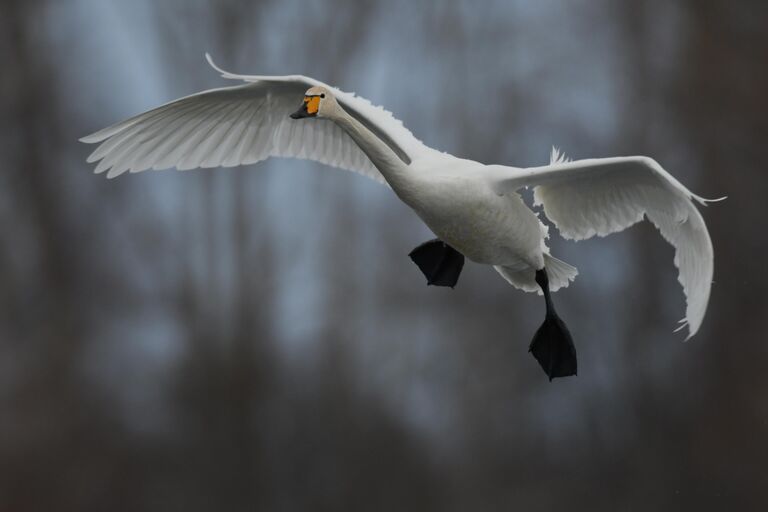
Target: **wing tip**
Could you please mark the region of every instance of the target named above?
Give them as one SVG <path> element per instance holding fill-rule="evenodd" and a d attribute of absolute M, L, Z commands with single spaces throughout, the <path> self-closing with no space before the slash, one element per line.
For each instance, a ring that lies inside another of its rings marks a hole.
<path fill-rule="evenodd" d="M 116 169 L 115 167 L 111 167 L 106 173 L 106 177 L 109 181 L 123 174 L 128 170 L 126 169 Z"/>
<path fill-rule="evenodd" d="M 216 72 L 220 73 L 222 77 L 227 77 L 225 76 L 231 74 L 227 72 L 226 72 L 215 63 L 210 53 L 206 51 L 204 54 L 205 58 L 207 62 Z"/>
<path fill-rule="evenodd" d="M 242 75 L 226 71 L 215 63 L 209 52 L 205 52 L 205 57 L 208 63 L 215 71 L 219 73 L 222 78 L 233 80 L 240 80 L 248 82 L 256 82 L 270 77 L 255 76 L 247 75 Z"/>
<path fill-rule="evenodd" d="M 111 128 L 106 128 L 82 137 L 77 140 L 82 143 L 91 144 L 100 142 L 104 140 L 110 136 L 109 129 Z"/>
<path fill-rule="evenodd" d="M 704 198 L 700 196 L 696 195 L 692 195 L 693 198 L 699 203 L 703 206 L 707 206 L 709 203 L 713 203 L 720 202 L 725 200 L 729 197 L 727 196 L 723 196 L 718 198 L 710 199 Z"/>
<path fill-rule="evenodd" d="M 680 324 L 673 332 L 677 333 L 686 328 L 688 329 L 687 335 L 682 342 L 687 342 L 693 338 L 697 333 L 699 329 L 701 324 L 701 320 L 695 321 L 693 325 L 687 317 L 682 319 L 678 323 Z"/>

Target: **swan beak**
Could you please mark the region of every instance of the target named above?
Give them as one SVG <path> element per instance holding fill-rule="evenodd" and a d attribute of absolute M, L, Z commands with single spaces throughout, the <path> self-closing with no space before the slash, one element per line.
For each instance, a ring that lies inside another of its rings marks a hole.
<path fill-rule="evenodd" d="M 307 109 L 307 103 L 303 103 L 301 107 L 295 112 L 289 115 L 293 119 L 299 119 L 309 117 L 311 117 Z"/>
<path fill-rule="evenodd" d="M 289 116 L 294 119 L 299 119 L 308 117 L 312 117 L 316 116 L 319 110 L 320 99 L 321 99 L 319 95 L 314 95 L 310 96 L 305 96 L 303 102 L 302 106 L 294 113 Z"/>

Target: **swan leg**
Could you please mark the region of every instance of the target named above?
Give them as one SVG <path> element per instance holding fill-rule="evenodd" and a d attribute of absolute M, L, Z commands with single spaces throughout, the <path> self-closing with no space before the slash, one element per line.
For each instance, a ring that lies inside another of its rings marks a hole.
<path fill-rule="evenodd" d="M 427 278 L 427 285 L 455 287 L 464 264 L 464 256 L 446 243 L 438 239 L 425 242 L 410 252 L 409 256 Z"/>
<path fill-rule="evenodd" d="M 577 375 L 577 360 L 575 347 L 567 327 L 557 314 L 551 300 L 547 273 L 545 268 L 536 271 L 535 279 L 543 292 L 546 304 L 546 316 L 544 322 L 537 331 L 530 345 L 529 349 L 551 381 L 553 378 Z"/>

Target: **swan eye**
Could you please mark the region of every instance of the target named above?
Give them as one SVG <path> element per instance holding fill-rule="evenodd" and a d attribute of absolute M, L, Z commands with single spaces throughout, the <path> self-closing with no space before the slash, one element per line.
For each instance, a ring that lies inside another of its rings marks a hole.
<path fill-rule="evenodd" d="M 325 94 L 323 93 L 321 93 L 320 96 L 320 98 L 325 98 Z"/>

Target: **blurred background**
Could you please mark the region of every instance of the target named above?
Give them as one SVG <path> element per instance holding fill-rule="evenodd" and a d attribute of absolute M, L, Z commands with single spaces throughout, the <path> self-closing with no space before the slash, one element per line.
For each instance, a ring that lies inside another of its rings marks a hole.
<path fill-rule="evenodd" d="M 766 255 L 768 96 L 768 4 L 761 0 L 630 0 L 469 2 L 221 0 L 4 0 L 0 5 L 0 408 L 0 511 L 407 510 L 465 511 L 526 510 L 766 510 L 768 506 L 768 338 L 762 323 L 768 314 Z M 519 166 L 542 165 L 554 143 L 572 158 L 641 154 L 652 156 L 697 194 L 730 199 L 704 209 L 716 253 L 715 282 L 705 323 L 691 342 L 672 332 L 685 310 L 670 247 L 647 223 L 605 239 L 574 243 L 551 237 L 552 252 L 580 269 L 579 279 L 555 297 L 579 350 L 579 377 L 549 382 L 526 348 L 544 315 L 541 298 L 511 289 L 492 269 L 469 263 L 456 290 L 429 288 L 407 253 L 432 235 L 388 189 L 357 175 L 298 160 L 272 160 L 247 168 L 137 174 L 113 180 L 93 175 L 83 135 L 182 95 L 227 84 L 202 59 L 206 50 L 227 70 L 255 74 L 308 74 L 386 106 L 428 145 L 471 159 Z"/>

